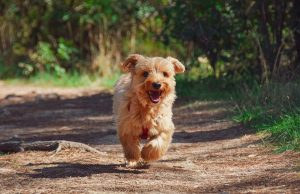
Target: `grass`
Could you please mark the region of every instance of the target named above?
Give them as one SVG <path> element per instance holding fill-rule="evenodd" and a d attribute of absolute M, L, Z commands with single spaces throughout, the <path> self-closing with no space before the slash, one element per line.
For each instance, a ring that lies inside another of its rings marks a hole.
<path fill-rule="evenodd" d="M 300 81 L 288 82 L 289 83 L 274 82 L 267 85 L 263 85 L 253 82 L 233 82 L 224 78 L 219 79 L 209 78 L 198 80 L 189 80 L 183 77 L 177 77 L 177 95 L 181 97 L 186 97 L 193 100 L 209 101 L 214 100 L 231 101 L 235 103 L 235 105 L 233 120 L 244 124 L 249 127 L 256 129 L 257 132 L 266 134 L 266 140 L 271 143 L 277 146 L 276 152 L 281 152 L 287 150 L 296 150 L 300 151 Z"/>
<path fill-rule="evenodd" d="M 300 151 L 300 112 L 299 110 L 283 113 L 279 116 L 277 115 L 273 115 L 265 116 L 266 112 L 262 109 L 257 110 L 244 110 L 238 113 L 233 119 L 238 122 L 243 123 L 255 129 L 260 132 L 265 133 L 267 136 L 266 140 L 271 143 L 277 146 L 276 152 L 282 152 L 288 150 L 295 150 Z"/>
<path fill-rule="evenodd" d="M 74 73 L 68 73 L 61 75 L 63 76 L 58 76 L 48 73 L 39 73 L 27 79 L 23 78 L 19 78 L 7 79 L 4 81 L 8 84 L 27 84 L 44 87 L 49 87 L 53 86 L 58 87 L 102 87 L 106 89 L 111 89 L 118 78 L 120 74 L 114 74 L 113 76 L 100 78 L 99 76 L 95 75 L 84 74 L 80 74 L 76 72 L 72 72 Z"/>
<path fill-rule="evenodd" d="M 259 131 L 267 134 L 266 140 L 276 145 L 277 147 L 276 152 L 282 152 L 288 150 L 295 150 L 300 151 L 300 86 L 298 82 L 286 83 L 276 83 L 274 82 L 266 86 L 254 85 L 255 87 L 243 89 L 241 93 L 240 98 L 236 100 L 236 113 L 234 120 L 238 122 L 243 123 Z"/>
<path fill-rule="evenodd" d="M 269 124 L 258 126 L 260 128 L 271 134 L 269 138 L 270 141 L 275 143 L 275 144 L 279 145 L 279 149 L 277 151 L 281 152 L 281 151 L 293 149 L 291 150 L 298 150 L 299 152 L 300 144 L 300 111 L 297 111 L 297 112 L 285 114 L 279 119 L 274 121 Z"/>
<path fill-rule="evenodd" d="M 234 91 L 234 87 L 233 87 L 224 80 L 222 79 L 208 78 L 197 80 L 189 80 L 183 77 L 177 77 L 176 82 L 176 91 L 178 96 L 182 97 L 186 97 L 195 100 L 231 100 L 233 97 Z"/>

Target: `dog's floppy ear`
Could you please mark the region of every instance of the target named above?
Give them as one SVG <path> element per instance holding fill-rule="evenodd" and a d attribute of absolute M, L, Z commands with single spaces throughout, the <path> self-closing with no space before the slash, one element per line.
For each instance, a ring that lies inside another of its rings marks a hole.
<path fill-rule="evenodd" d="M 170 57 L 165 58 L 170 61 L 174 66 L 175 73 L 183 73 L 185 71 L 185 67 L 180 61 L 175 58 L 168 56 Z"/>
<path fill-rule="evenodd" d="M 132 54 L 130 55 L 129 55 L 127 59 L 120 65 L 121 70 L 126 73 L 129 72 L 130 72 L 131 69 L 134 68 L 134 67 L 141 58 L 143 58 L 143 56 L 138 54 Z"/>

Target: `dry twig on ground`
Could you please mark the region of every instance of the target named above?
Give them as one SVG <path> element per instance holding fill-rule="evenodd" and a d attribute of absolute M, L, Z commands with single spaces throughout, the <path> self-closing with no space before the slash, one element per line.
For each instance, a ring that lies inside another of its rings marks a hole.
<path fill-rule="evenodd" d="M 20 141 L 9 141 L 0 143 L 0 152 L 8 153 L 11 152 L 20 152 L 32 150 L 45 151 L 55 151 L 55 153 L 57 153 L 63 149 L 74 148 L 76 148 L 84 150 L 89 152 L 98 154 L 102 154 L 103 153 L 85 144 L 77 142 L 61 140 L 56 140 L 54 141 L 41 141 L 27 142 L 27 143 Z"/>

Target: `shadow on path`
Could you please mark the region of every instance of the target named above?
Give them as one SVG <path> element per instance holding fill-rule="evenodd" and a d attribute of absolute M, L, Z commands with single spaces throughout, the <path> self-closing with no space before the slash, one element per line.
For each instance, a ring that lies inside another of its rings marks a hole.
<path fill-rule="evenodd" d="M 58 178 L 77 177 L 83 177 L 90 176 L 94 174 L 113 173 L 117 173 L 121 174 L 124 173 L 135 174 L 139 174 L 144 173 L 140 170 L 134 169 L 122 169 L 120 165 L 114 164 L 90 164 L 70 163 L 50 163 L 50 166 L 51 165 L 55 165 L 55 166 L 39 168 L 40 169 L 34 169 L 35 173 L 25 174 L 26 175 L 32 178 L 47 178 L 54 179 Z M 38 166 L 41 165 L 49 165 L 49 164 L 33 164 Z"/>
<path fill-rule="evenodd" d="M 244 135 L 253 133 L 253 131 L 249 129 L 245 129 L 244 127 L 240 126 L 232 126 L 232 127 L 209 131 L 200 131 L 184 132 L 186 131 L 179 132 L 175 132 L 174 136 L 173 137 L 173 142 L 178 143 L 189 143 L 204 142 L 220 140 L 233 139 L 240 137 Z"/>
<path fill-rule="evenodd" d="M 36 94 L 26 101 L 26 96 L 16 96 L 10 95 L 0 101 L 0 131 L 3 135 L 0 140 L 4 141 L 9 139 L 15 135 L 18 135 L 20 139 L 26 142 L 40 140 L 63 140 L 76 141 L 95 145 L 104 144 L 108 145 L 113 144 L 118 144 L 117 138 L 115 137 L 116 133 L 112 118 L 112 95 L 109 93 L 99 93 L 69 99 L 65 99 L 57 94 L 51 94 L 40 96 Z M 226 102 L 216 102 L 194 103 L 187 100 L 179 98 L 174 107 L 174 121 L 178 131 L 175 131 L 173 143 L 188 143 L 203 142 L 227 139 L 233 139 L 253 132 L 240 126 L 233 126 L 219 129 L 209 130 L 203 129 L 216 122 L 226 118 L 226 113 L 216 111 L 211 113 L 211 110 L 221 108 L 229 104 Z M 23 103 L 9 103 L 10 98 L 21 98 Z M 193 129 L 186 132 L 181 129 Z M 109 137 L 107 141 L 104 137 Z"/>

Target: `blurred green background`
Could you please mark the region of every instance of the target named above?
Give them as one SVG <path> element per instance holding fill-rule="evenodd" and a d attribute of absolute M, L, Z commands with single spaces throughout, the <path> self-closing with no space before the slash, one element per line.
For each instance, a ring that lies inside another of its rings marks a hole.
<path fill-rule="evenodd" d="M 118 65 L 128 54 L 135 53 L 151 56 L 172 56 L 177 58 L 187 66 L 187 72 L 177 77 L 178 96 L 204 100 L 232 100 L 235 105 L 235 120 L 272 133 L 271 140 L 281 145 L 282 150 L 289 149 L 299 149 L 300 125 L 299 111 L 300 97 L 299 77 L 300 69 L 300 2 L 296 0 L 230 0 L 226 1 L 216 0 L 152 0 L 148 1 L 134 0 L 2 0 L 0 4 L 0 79 L 10 83 L 24 83 L 73 87 L 94 85 L 111 88 L 120 74 Z"/>

